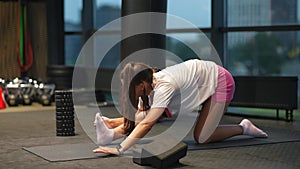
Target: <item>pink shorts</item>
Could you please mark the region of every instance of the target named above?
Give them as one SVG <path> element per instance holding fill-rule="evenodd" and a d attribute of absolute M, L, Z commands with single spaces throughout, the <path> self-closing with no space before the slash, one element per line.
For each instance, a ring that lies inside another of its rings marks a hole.
<path fill-rule="evenodd" d="M 218 85 L 215 92 L 212 96 L 212 100 L 218 102 L 230 102 L 233 98 L 234 93 L 235 89 L 235 84 L 234 80 L 232 76 L 227 70 L 220 66 L 218 66 Z"/>

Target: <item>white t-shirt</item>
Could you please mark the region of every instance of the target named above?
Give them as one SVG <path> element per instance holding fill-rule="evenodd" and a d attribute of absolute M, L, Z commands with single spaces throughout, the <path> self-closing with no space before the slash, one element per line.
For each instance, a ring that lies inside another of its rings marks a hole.
<path fill-rule="evenodd" d="M 212 95 L 214 94 L 217 86 L 218 78 L 218 66 L 214 62 L 195 59 L 184 62 L 173 66 L 168 67 L 158 72 L 153 74 L 153 90 L 150 95 L 151 108 L 168 108 L 172 115 L 172 117 L 177 116 L 180 111 L 186 112 L 190 112 L 194 110 Z"/>

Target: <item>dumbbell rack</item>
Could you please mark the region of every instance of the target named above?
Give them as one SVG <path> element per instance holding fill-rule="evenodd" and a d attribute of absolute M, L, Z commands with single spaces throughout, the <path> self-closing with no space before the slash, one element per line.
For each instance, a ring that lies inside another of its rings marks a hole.
<path fill-rule="evenodd" d="M 72 96 L 72 91 L 70 90 L 58 90 L 56 91 L 55 92 L 56 114 L 56 135 L 59 136 L 73 136 L 75 135 L 75 131 L 74 112 L 74 106 Z"/>

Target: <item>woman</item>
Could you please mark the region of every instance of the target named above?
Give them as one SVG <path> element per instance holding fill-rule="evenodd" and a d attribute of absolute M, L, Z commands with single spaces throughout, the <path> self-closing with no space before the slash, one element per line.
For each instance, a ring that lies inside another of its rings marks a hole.
<path fill-rule="evenodd" d="M 119 138 L 125 135 L 129 136 L 116 148 L 100 147 L 94 150 L 95 153 L 99 152 L 110 154 L 121 154 L 135 144 L 138 139 L 144 137 L 147 133 L 160 117 L 164 115 L 176 117 L 180 110 L 190 112 L 196 109 L 199 105 L 203 105 L 196 122 L 194 130 L 194 140 L 198 143 L 206 143 L 224 140 L 224 139 L 239 135 L 249 135 L 255 137 L 267 137 L 267 134 L 253 125 L 249 120 L 245 119 L 238 125 L 219 125 L 220 120 L 233 97 L 235 86 L 234 81 L 230 73 L 222 67 L 210 61 L 205 61 L 194 59 L 166 68 L 158 72 L 146 65 L 141 63 L 128 63 L 121 72 L 121 109 L 124 114 L 124 121 L 121 119 L 109 119 L 98 114 L 94 117 L 97 131 L 97 139 L 99 144 L 103 145 L 111 143 L 115 139 Z M 134 113 L 136 108 L 137 112 Z"/>

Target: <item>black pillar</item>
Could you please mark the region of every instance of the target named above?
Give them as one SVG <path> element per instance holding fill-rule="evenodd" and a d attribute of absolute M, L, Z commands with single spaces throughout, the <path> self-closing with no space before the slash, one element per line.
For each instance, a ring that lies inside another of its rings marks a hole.
<path fill-rule="evenodd" d="M 47 31 L 48 51 L 48 65 L 64 65 L 65 61 L 64 54 L 64 21 L 63 0 L 47 0 L 47 5 L 46 3 L 47 9 Z"/>
<path fill-rule="evenodd" d="M 140 50 L 152 48 L 156 48 L 164 50 L 166 46 L 166 38 L 164 34 L 144 33 L 146 34 L 141 34 L 137 35 L 124 39 L 121 43 L 121 60 L 123 60 L 131 54 Z M 122 0 L 122 17 L 132 14 L 147 12 L 153 12 L 166 13 L 167 5 L 167 0 Z M 146 20 L 143 22 L 147 22 L 151 27 L 146 29 L 157 29 L 164 31 L 166 30 L 166 17 L 160 18 L 158 21 L 157 18 L 145 17 Z M 143 60 L 147 63 L 154 66 L 159 67 L 165 67 L 165 55 L 162 55 L 157 58 L 153 59 L 152 55 L 148 53 L 149 57 L 147 56 L 146 62 L 143 58 Z M 131 30 L 137 26 L 144 26 L 140 25 L 134 21 L 130 21 L 130 23 L 122 23 L 122 32 L 126 32 L 127 30 Z"/>
<path fill-rule="evenodd" d="M 226 4 L 226 0 L 225 2 L 222 0 L 220 1 L 216 0 L 212 0 L 212 30 L 211 39 L 213 44 L 215 48 L 218 53 L 223 65 L 225 65 L 227 64 L 223 62 L 226 60 L 225 57 L 224 46 L 225 48 L 224 36 L 225 36 L 223 32 L 221 32 L 221 29 L 224 28 L 225 22 L 225 17 L 224 19 L 225 14 L 224 9 L 224 5 Z"/>
<path fill-rule="evenodd" d="M 94 14 L 95 1 L 93 0 L 84 0 L 83 3 L 83 12 L 82 12 L 84 15 L 82 17 L 83 36 L 83 41 L 85 42 L 93 35 L 94 31 Z"/>

